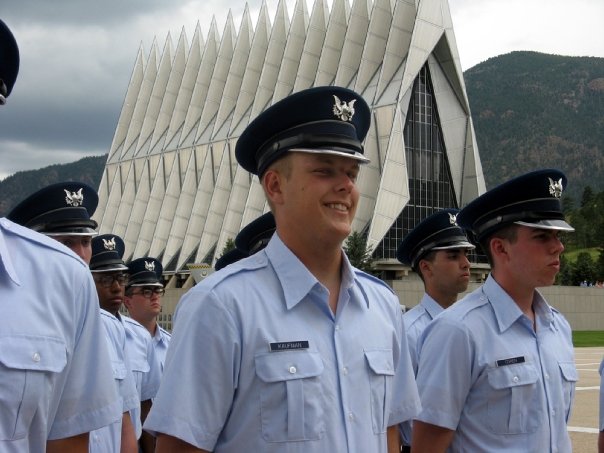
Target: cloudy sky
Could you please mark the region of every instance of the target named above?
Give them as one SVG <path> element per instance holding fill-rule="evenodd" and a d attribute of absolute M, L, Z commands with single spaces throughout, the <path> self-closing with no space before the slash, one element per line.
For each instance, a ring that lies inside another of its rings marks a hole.
<path fill-rule="evenodd" d="M 238 28 L 245 5 L 244 0 L 105 0 L 101 2 L 86 0 L 5 0 L 0 7 L 0 16 L 13 31 L 19 44 L 21 55 L 21 67 L 18 80 L 6 106 L 0 108 L 0 180 L 17 171 L 35 169 L 51 164 L 71 162 L 85 156 L 105 154 L 109 150 L 136 56 L 141 44 L 146 56 L 155 38 L 161 51 L 169 32 L 175 45 L 183 28 L 190 42 L 198 21 L 205 38 L 213 15 L 222 33 L 229 7 Z M 517 50 L 531 50 L 554 54 L 604 57 L 604 0 L 449 0 L 462 66 L 465 70 L 491 57 Z M 249 0 L 248 4 L 255 23 L 262 0 Z M 266 0 L 272 19 L 279 0 Z M 286 0 L 289 12 L 293 11 L 294 0 Z M 310 12 L 313 0 L 307 0 Z"/>

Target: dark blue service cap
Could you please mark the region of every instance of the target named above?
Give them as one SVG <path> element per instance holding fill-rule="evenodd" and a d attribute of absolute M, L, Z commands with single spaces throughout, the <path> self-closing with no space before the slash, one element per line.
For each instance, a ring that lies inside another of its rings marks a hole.
<path fill-rule="evenodd" d="M 131 261 L 128 265 L 127 264 L 129 277 L 127 287 L 134 286 L 157 286 L 162 287 L 161 278 L 163 271 L 163 267 L 160 261 L 155 258 L 147 257 L 143 257 Z"/>
<path fill-rule="evenodd" d="M 476 247 L 469 242 L 464 232 L 457 223 L 457 215 L 460 211 L 456 209 L 444 209 L 433 214 L 426 218 L 421 222 L 404 238 L 397 251 L 397 259 L 404 264 L 409 265 L 414 268 L 421 259 L 428 253 L 433 250 L 462 249 L 473 249 Z"/>
<path fill-rule="evenodd" d="M 236 248 L 234 248 L 225 253 L 216 261 L 215 266 L 215 270 L 217 271 L 223 268 L 244 258 L 249 256 L 248 254 Z"/>
<path fill-rule="evenodd" d="M 91 242 L 92 250 L 92 256 L 89 265 L 91 272 L 101 272 L 124 271 L 128 271 L 128 267 L 124 264 L 123 259 L 125 249 L 125 245 L 121 237 L 111 234 L 105 234 L 94 237 Z"/>
<path fill-rule="evenodd" d="M 6 104 L 6 98 L 10 95 L 18 74 L 20 60 L 18 46 L 16 41 L 12 33 L 6 24 L 0 19 L 0 105 Z"/>
<path fill-rule="evenodd" d="M 565 221 L 560 199 L 567 182 L 565 175 L 558 169 L 542 169 L 525 174 L 512 179 L 488 191 L 474 200 L 461 210 L 457 218 L 458 224 L 473 234 L 475 238 L 479 241 L 505 226 L 513 223 L 534 228 L 568 231 L 574 231 L 574 228 Z"/>
<path fill-rule="evenodd" d="M 270 240 L 276 228 L 275 220 L 272 212 L 267 212 L 250 223 L 239 232 L 235 239 L 235 244 L 238 249 L 250 255 L 254 254 L 264 248 Z"/>
<path fill-rule="evenodd" d="M 285 152 L 291 151 L 338 155 L 352 158 L 364 163 L 370 161 L 364 156 L 362 143 L 367 133 L 371 119 L 370 108 L 360 95 L 349 89 L 333 86 L 311 88 L 295 93 L 274 104 L 259 115 L 249 124 L 237 141 L 235 152 L 237 160 L 242 167 L 251 173 L 261 176 L 271 163 L 282 157 Z"/>
<path fill-rule="evenodd" d="M 91 236 L 96 234 L 97 223 L 91 217 L 98 206 L 98 196 L 95 190 L 82 182 L 61 182 L 43 188 L 28 197 L 20 203 L 6 217 L 19 224 L 49 236 L 70 235 Z"/>

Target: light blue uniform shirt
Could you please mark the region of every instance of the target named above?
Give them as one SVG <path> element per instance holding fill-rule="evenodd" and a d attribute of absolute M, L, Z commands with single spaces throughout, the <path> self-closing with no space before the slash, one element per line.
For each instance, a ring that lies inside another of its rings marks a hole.
<path fill-rule="evenodd" d="M 400 305 L 393 291 L 382 282 L 351 267 L 346 258 L 343 263 L 341 288 L 335 318 L 329 307 L 327 291 L 275 234 L 265 249 L 206 278 L 183 297 L 177 309 L 176 322 L 167 356 L 161 387 L 145 425 L 146 429 L 171 435 L 203 449 L 219 452 L 386 452 L 386 428 L 414 417 L 420 408 L 405 336 Z"/>
<path fill-rule="evenodd" d="M 604 432 L 604 359 L 600 365 L 599 369 L 600 379 L 599 405 L 599 430 Z"/>
<path fill-rule="evenodd" d="M 0 304 L 2 315 L 0 326 L 0 452 L 45 452 L 47 440 L 66 438 L 90 431 L 113 422 L 120 416 L 120 401 L 111 380 L 111 369 L 98 311 L 98 300 L 94 283 L 85 263 L 60 243 L 0 217 Z"/>
<path fill-rule="evenodd" d="M 533 303 L 536 326 L 534 330 L 530 319 L 523 314 L 517 305 L 490 275 L 485 284 L 445 311 L 428 325 L 420 342 L 417 381 L 423 408 L 418 420 L 456 431 L 450 450 L 458 452 L 497 451 L 532 452 L 572 452 L 566 424 L 570 416 L 577 378 L 570 326 L 560 313 L 548 305 L 539 292 L 535 291 Z"/>
<path fill-rule="evenodd" d="M 403 315 L 403 319 L 414 373 L 417 373 L 418 359 L 418 342 L 423 332 L 430 322 L 439 314 L 445 310 L 436 301 L 425 292 L 420 303 L 408 311 Z M 403 444 L 408 446 L 411 445 L 412 435 L 412 423 L 409 421 L 401 424 L 401 431 Z"/>
<path fill-rule="evenodd" d="M 123 413 L 128 412 L 140 407 L 140 403 L 133 375 L 130 369 L 126 348 L 126 333 L 122 321 L 104 309 L 100 309 L 101 319 L 103 324 L 105 336 L 108 346 L 114 383 L 121 398 L 120 419 L 112 424 L 91 432 L 89 440 L 89 453 L 111 453 L 120 451 Z"/>
<path fill-rule="evenodd" d="M 135 409 L 131 411 L 132 420 L 134 425 L 137 438 L 141 436 L 142 432 L 141 411 L 140 402 L 153 399 L 155 396 L 159 387 L 161 376 L 161 370 L 159 362 L 155 353 L 151 336 L 147 329 L 139 323 L 131 318 L 126 316 L 120 316 L 126 330 L 126 345 L 130 367 L 135 381 L 139 403 Z"/>
<path fill-rule="evenodd" d="M 163 371 L 165 363 L 165 360 L 171 337 L 171 334 L 164 329 L 158 324 L 156 327 L 156 331 L 153 337 L 153 344 L 157 358 L 159 362 L 161 370 Z"/>

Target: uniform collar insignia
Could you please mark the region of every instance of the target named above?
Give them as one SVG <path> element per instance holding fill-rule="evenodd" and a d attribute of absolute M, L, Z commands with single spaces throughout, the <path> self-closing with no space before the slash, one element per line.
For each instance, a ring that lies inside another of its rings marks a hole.
<path fill-rule="evenodd" d="M 562 178 L 561 178 L 557 181 L 555 181 L 551 178 L 548 177 L 549 181 L 549 194 L 556 198 L 560 198 L 562 194 L 563 190 L 562 182 Z"/>
<path fill-rule="evenodd" d="M 115 237 L 112 237 L 110 240 L 102 239 L 103 241 L 104 248 L 107 250 L 112 251 L 116 249 L 116 246 Z"/>
<path fill-rule="evenodd" d="M 155 271 L 155 263 L 152 261 L 146 261 L 144 262 L 145 266 L 145 269 L 149 271 Z"/>
<path fill-rule="evenodd" d="M 81 188 L 76 192 L 71 192 L 66 189 L 64 189 L 66 196 L 65 200 L 68 206 L 77 207 L 82 206 L 84 197 L 82 193 L 83 188 Z"/>
<path fill-rule="evenodd" d="M 457 226 L 457 222 L 456 220 L 457 216 L 456 214 L 448 213 L 449 217 L 449 221 L 451 225 L 453 225 Z"/>
<path fill-rule="evenodd" d="M 347 122 L 351 121 L 355 113 L 354 104 L 356 102 L 356 98 L 347 103 L 342 101 L 335 95 L 333 95 L 335 102 L 333 109 L 333 114 L 341 120 Z"/>

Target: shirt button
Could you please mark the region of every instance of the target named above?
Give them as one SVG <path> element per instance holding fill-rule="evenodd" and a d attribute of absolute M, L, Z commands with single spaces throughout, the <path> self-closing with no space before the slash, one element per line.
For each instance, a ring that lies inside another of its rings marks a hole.
<path fill-rule="evenodd" d="M 344 367 L 342 371 L 344 375 L 348 375 L 348 368 L 346 367 Z"/>
<path fill-rule="evenodd" d="M 516 376 L 514 376 L 512 380 L 513 380 L 514 383 L 517 383 L 519 380 L 520 379 Z"/>
<path fill-rule="evenodd" d="M 297 370 L 295 366 L 290 366 L 289 369 L 289 373 L 294 374 L 298 371 Z"/>
<path fill-rule="evenodd" d="M 545 379 L 549 380 L 550 377 L 549 374 L 545 374 Z"/>
<path fill-rule="evenodd" d="M 351 421 L 355 420 L 353 419 L 355 418 L 353 413 L 349 413 L 348 416 L 349 420 Z"/>
<path fill-rule="evenodd" d="M 554 410 L 552 410 L 552 416 L 555 416 L 556 415 L 556 411 Z"/>
<path fill-rule="evenodd" d="M 39 353 L 37 352 L 35 352 L 32 356 L 32 360 L 35 362 L 39 362 L 41 358 Z"/>
<path fill-rule="evenodd" d="M 338 325 L 336 325 L 335 328 L 336 331 L 339 331 L 340 330 L 340 326 Z"/>

